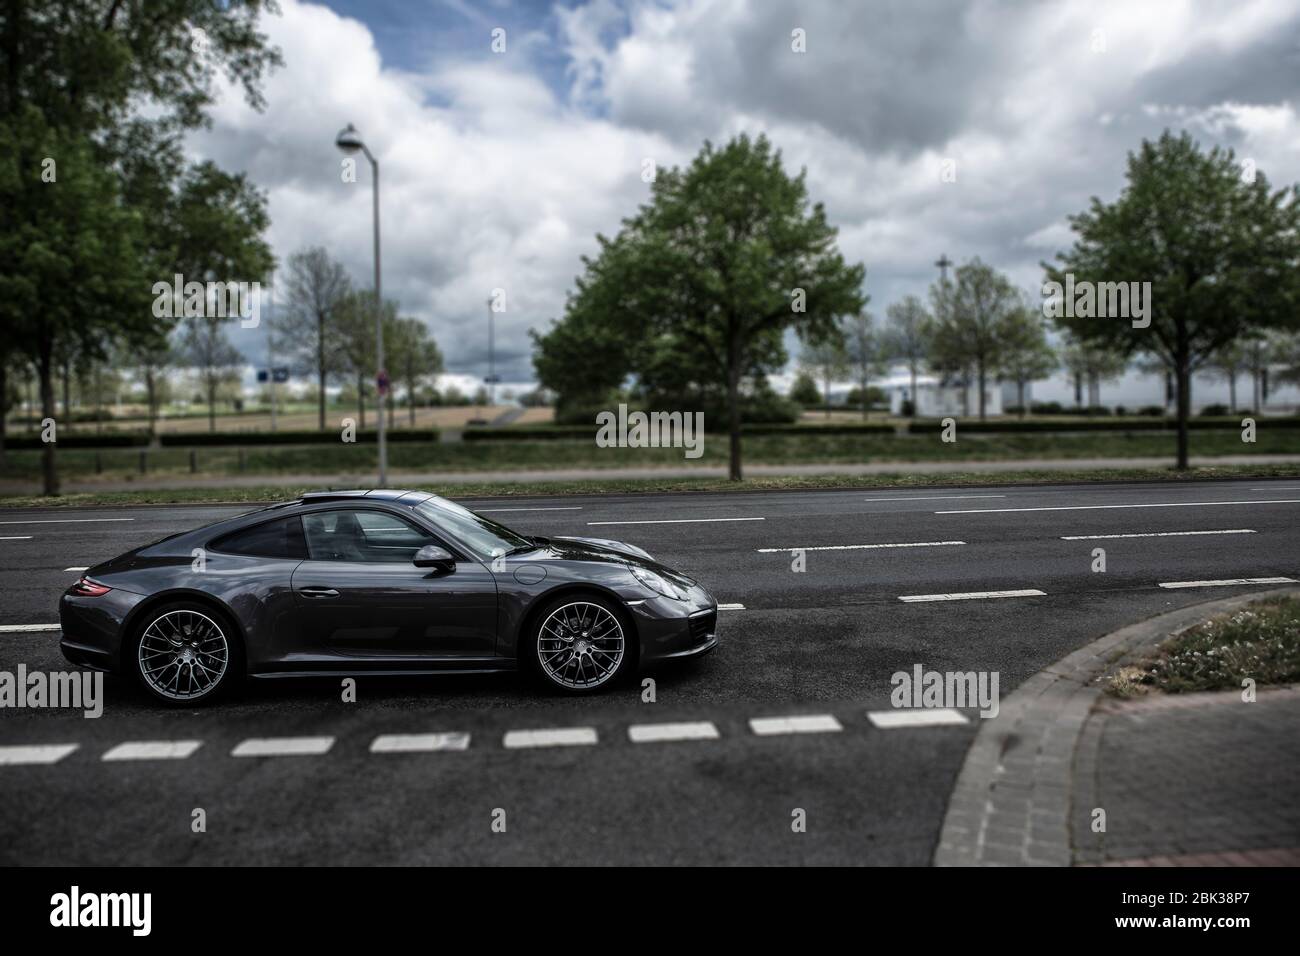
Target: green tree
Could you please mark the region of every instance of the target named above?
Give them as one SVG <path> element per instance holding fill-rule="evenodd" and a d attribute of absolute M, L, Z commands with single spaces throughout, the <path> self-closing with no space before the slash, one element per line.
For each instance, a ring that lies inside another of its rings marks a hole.
<path fill-rule="evenodd" d="M 148 434 L 151 440 L 156 436 L 158 419 L 161 405 L 169 399 L 171 392 L 168 372 L 177 362 L 177 354 L 170 339 L 149 337 L 137 348 L 132 350 L 136 372 L 143 386 L 148 420 Z"/>
<path fill-rule="evenodd" d="M 385 350 L 394 357 L 390 366 L 394 371 L 394 382 L 400 382 L 404 387 L 408 406 L 410 427 L 415 428 L 417 395 L 422 380 L 433 378 L 442 372 L 444 367 L 442 354 L 424 322 L 415 318 L 398 318 L 395 324 L 391 341 L 386 337 Z"/>
<path fill-rule="evenodd" d="M 1189 135 L 1165 132 L 1156 142 L 1146 141 L 1128 157 L 1127 183 L 1118 199 L 1108 205 L 1094 196 L 1090 208 L 1069 220 L 1078 238 L 1071 249 L 1057 255 L 1058 265 L 1044 264 L 1049 281 L 1064 284 L 1067 273 L 1078 281 L 1105 282 L 1150 281 L 1149 325 L 1137 327 L 1127 318 L 1059 318 L 1059 322 L 1089 343 L 1102 343 L 1126 354 L 1139 353 L 1155 356 L 1171 371 L 1175 383 L 1178 428 L 1177 467 L 1187 468 L 1191 377 L 1224 345 L 1267 328 L 1293 326 L 1300 317 L 1300 186 L 1273 191 L 1260 171 L 1247 183 L 1231 150 L 1202 151 Z"/>
<path fill-rule="evenodd" d="M 1022 307 L 1019 294 L 1006 276 L 976 258 L 957 268 L 954 283 L 939 290 L 934 297 L 938 305 L 932 345 L 932 355 L 936 366 L 941 370 L 959 374 L 964 386 L 972 376 L 978 388 L 978 412 L 980 420 L 986 419 L 987 384 L 990 377 L 996 375 L 1002 349 L 1006 345 L 1010 320 Z"/>
<path fill-rule="evenodd" d="M 341 362 L 341 371 L 350 376 L 355 384 L 358 415 L 358 427 L 364 428 L 366 419 L 366 402 L 373 386 L 376 369 L 376 345 L 375 296 L 373 290 L 352 290 L 342 300 L 337 311 L 338 356 Z M 401 340 L 397 315 L 398 305 L 394 300 L 385 299 L 383 321 L 385 343 Z M 377 415 L 381 410 L 381 404 L 376 396 Z M 386 346 L 386 354 L 391 356 L 396 354 Z M 392 406 L 389 402 L 390 422 L 392 418 Z M 393 395 L 390 387 L 389 398 Z"/>
<path fill-rule="evenodd" d="M 913 295 L 908 295 L 896 303 L 890 305 L 886 311 L 888 325 L 884 333 L 884 345 L 887 358 L 905 364 L 910 374 L 910 399 L 914 412 L 917 406 L 917 380 L 920 369 L 927 361 L 931 353 L 934 333 L 934 320 L 920 299 Z"/>
<path fill-rule="evenodd" d="M 563 394 L 567 383 L 555 373 L 575 367 L 555 356 L 585 349 L 585 366 L 596 379 L 589 388 L 615 388 L 634 372 L 648 342 L 660 349 L 667 340 L 697 383 L 722 383 L 728 416 L 730 478 L 742 478 L 740 428 L 744 381 L 785 364 L 780 336 L 792 328 L 805 343 L 833 336 L 836 316 L 858 311 L 866 304 L 861 289 L 866 269 L 846 263 L 836 247 L 836 233 L 820 204 L 810 204 L 804 172 L 792 177 L 782 168 L 781 157 L 765 137 L 740 136 L 718 149 L 708 142 L 687 168 L 660 171 L 653 182 L 651 200 L 625 222 L 616 238 L 598 237 L 599 255 L 590 261 L 562 321 L 538 339 L 538 372 L 543 384 Z M 605 334 L 588 336 L 603 321 L 609 326 Z"/>
<path fill-rule="evenodd" d="M 170 331 L 150 314 L 151 283 L 169 275 L 175 264 L 165 251 L 176 240 L 170 206 L 184 162 L 180 144 L 183 133 L 204 124 L 218 74 L 240 85 L 254 107 L 262 106 L 258 91 L 262 76 L 279 59 L 256 26 L 267 3 L 252 0 L 233 6 L 202 0 L 66 0 L 58 5 L 9 0 L 0 14 L 0 261 L 0 323 L 36 368 L 43 417 L 55 417 L 55 356 L 70 341 L 101 362 L 113 341 L 132 340 L 152 325 L 158 334 Z M 45 493 L 58 493 L 54 443 L 46 443 L 41 461 Z M 218 247 L 223 239 L 191 230 L 182 234 L 194 246 Z"/>
<path fill-rule="evenodd" d="M 821 403 L 821 394 L 814 378 L 806 370 L 800 370 L 796 375 L 792 384 L 789 398 L 804 408 L 812 408 Z"/>
<path fill-rule="evenodd" d="M 102 347 L 104 328 L 139 326 L 150 322 L 147 276 L 142 274 L 142 216 L 121 204 L 118 179 L 100 165 L 87 138 L 55 129 L 28 112 L 21 123 L 0 123 L 0 257 L 0 322 L 14 346 L 31 360 L 38 380 L 41 418 L 57 418 L 55 388 L 60 354 L 91 352 Z M 58 494 L 55 441 L 42 445 L 43 490 L 47 494 Z M 58 157 L 56 182 L 40 183 L 41 154 Z M 39 201 L 29 193 L 42 188 Z"/>
<path fill-rule="evenodd" d="M 997 373 L 1001 377 L 1016 384 L 1021 418 L 1026 414 L 1026 387 L 1030 382 L 1046 378 L 1060 365 L 1057 356 L 1047 339 L 1044 321 L 1040 311 L 1033 304 L 1022 299 L 1021 307 L 1008 315 L 998 361 Z"/>

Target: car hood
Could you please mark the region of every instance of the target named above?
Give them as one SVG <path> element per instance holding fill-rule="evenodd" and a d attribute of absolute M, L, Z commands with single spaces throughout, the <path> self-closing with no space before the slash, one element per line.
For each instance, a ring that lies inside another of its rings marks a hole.
<path fill-rule="evenodd" d="M 611 539 L 566 536 L 549 538 L 548 543 L 555 549 L 578 549 L 598 553 L 607 553 L 623 559 L 630 558 L 639 559 L 632 563 L 644 564 L 648 563 L 658 565 L 649 553 L 639 547 L 623 542 Z"/>
<path fill-rule="evenodd" d="M 680 585 L 691 588 L 700 588 L 698 582 L 678 570 L 660 563 L 640 547 L 616 540 L 584 537 L 552 537 L 535 539 L 540 547 L 529 555 L 535 559 L 544 561 L 551 559 L 604 562 L 629 567 L 641 567 L 666 577 Z"/>

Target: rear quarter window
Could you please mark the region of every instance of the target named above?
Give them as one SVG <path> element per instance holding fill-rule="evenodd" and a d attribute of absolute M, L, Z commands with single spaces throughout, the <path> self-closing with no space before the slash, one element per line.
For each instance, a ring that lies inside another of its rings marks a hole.
<path fill-rule="evenodd" d="M 210 544 L 211 549 L 219 552 L 250 556 L 304 560 L 308 556 L 300 519 L 297 515 L 266 522 L 225 535 Z"/>

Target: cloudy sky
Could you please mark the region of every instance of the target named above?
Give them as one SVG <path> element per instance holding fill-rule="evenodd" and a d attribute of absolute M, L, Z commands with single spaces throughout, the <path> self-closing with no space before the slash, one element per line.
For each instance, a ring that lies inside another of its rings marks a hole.
<path fill-rule="evenodd" d="M 1111 200 L 1121 189 L 1126 152 L 1166 127 L 1190 129 L 1203 143 L 1229 145 L 1277 183 L 1300 181 L 1300 0 L 993 2 L 780 2 L 776 0 L 595 0 L 550 4 L 504 0 L 341 0 L 322 4 L 282 0 L 263 26 L 286 60 L 265 86 L 269 107 L 259 115 L 232 92 L 214 110 L 214 127 L 191 140 L 194 153 L 247 172 L 270 195 L 272 245 L 281 261 L 304 245 L 323 244 L 362 285 L 371 277 L 370 173 L 344 184 L 333 136 L 353 121 L 381 162 L 384 292 L 430 325 L 454 372 L 486 372 L 486 298 L 504 288 L 508 312 L 497 317 L 498 369 L 509 382 L 532 378 L 528 332 L 556 318 L 597 232 L 611 234 L 648 194 L 641 166 L 684 164 L 706 140 L 766 131 L 792 170 L 806 166 L 812 197 L 825 203 L 847 258 L 865 263 L 874 313 L 907 293 L 925 294 L 941 252 L 960 262 L 979 255 L 1031 290 L 1041 282 L 1039 263 L 1070 242 L 1066 218 L 1095 195 Z M 805 31 L 806 53 L 791 51 L 793 30 Z M 491 49 L 496 29 L 505 30 L 505 52 Z M 1109 400 L 1157 400 L 1145 391 Z M 946 160 L 955 164 L 955 183 L 942 177 Z"/>

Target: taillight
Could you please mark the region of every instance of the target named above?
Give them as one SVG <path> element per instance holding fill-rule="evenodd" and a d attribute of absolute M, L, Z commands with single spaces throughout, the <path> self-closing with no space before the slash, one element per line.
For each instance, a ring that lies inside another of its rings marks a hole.
<path fill-rule="evenodd" d="M 74 593 L 84 596 L 102 596 L 113 589 L 90 579 L 86 577 L 82 577 L 71 589 Z"/>

